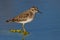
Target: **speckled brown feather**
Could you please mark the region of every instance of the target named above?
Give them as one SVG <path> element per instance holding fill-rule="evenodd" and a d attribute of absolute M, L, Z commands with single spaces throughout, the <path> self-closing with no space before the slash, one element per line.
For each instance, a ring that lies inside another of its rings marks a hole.
<path fill-rule="evenodd" d="M 26 21 L 28 17 L 29 18 L 32 18 L 33 17 L 33 13 L 29 11 L 30 12 L 24 12 L 15 17 L 10 20 L 10 21 L 15 22 Z"/>
<path fill-rule="evenodd" d="M 29 19 L 33 18 L 35 13 L 37 10 L 37 8 L 36 7 L 32 7 L 32 8 L 23 12 L 17 16 L 11 19 L 6 21 L 7 22 L 18 22 L 27 21 Z"/>

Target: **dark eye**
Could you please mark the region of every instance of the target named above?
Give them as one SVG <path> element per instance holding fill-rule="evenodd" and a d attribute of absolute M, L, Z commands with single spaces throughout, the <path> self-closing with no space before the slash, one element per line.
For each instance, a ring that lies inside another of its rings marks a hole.
<path fill-rule="evenodd" d="M 37 10 L 36 8 L 35 10 Z"/>
<path fill-rule="evenodd" d="M 32 11 L 34 11 L 33 9 Z"/>

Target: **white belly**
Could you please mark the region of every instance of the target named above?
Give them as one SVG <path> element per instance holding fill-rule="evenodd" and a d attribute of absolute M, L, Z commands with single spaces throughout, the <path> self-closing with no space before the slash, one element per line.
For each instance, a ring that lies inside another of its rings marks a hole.
<path fill-rule="evenodd" d="M 21 21 L 17 23 L 27 23 L 32 21 L 34 19 L 30 18 L 32 19 L 28 19 L 25 21 Z"/>

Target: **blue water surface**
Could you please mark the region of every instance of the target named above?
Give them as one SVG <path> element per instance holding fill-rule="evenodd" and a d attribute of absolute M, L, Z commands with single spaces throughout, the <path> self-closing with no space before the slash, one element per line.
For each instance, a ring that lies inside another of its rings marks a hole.
<path fill-rule="evenodd" d="M 30 32 L 30 35 L 26 37 L 26 40 L 60 40 L 60 0 L 0 0 L 0 40 L 21 40 L 22 36 L 21 34 L 17 33 L 15 33 L 9 32 L 9 29 L 21 29 L 21 24 L 15 23 L 7 23 L 4 21 L 10 18 L 14 17 L 24 11 L 28 9 L 33 6 L 33 5 L 38 7 L 39 9 L 40 11 L 41 9 L 42 14 L 38 14 L 40 13 L 36 14 L 36 15 L 34 19 L 31 23 L 26 24 L 25 27 L 27 30 L 28 31 Z"/>

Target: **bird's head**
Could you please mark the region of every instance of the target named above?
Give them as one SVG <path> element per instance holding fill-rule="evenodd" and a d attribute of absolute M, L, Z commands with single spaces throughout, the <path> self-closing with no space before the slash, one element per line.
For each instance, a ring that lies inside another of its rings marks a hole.
<path fill-rule="evenodd" d="M 36 12 L 41 13 L 41 11 L 36 7 L 34 6 L 29 9 L 34 13 L 38 13 Z"/>

